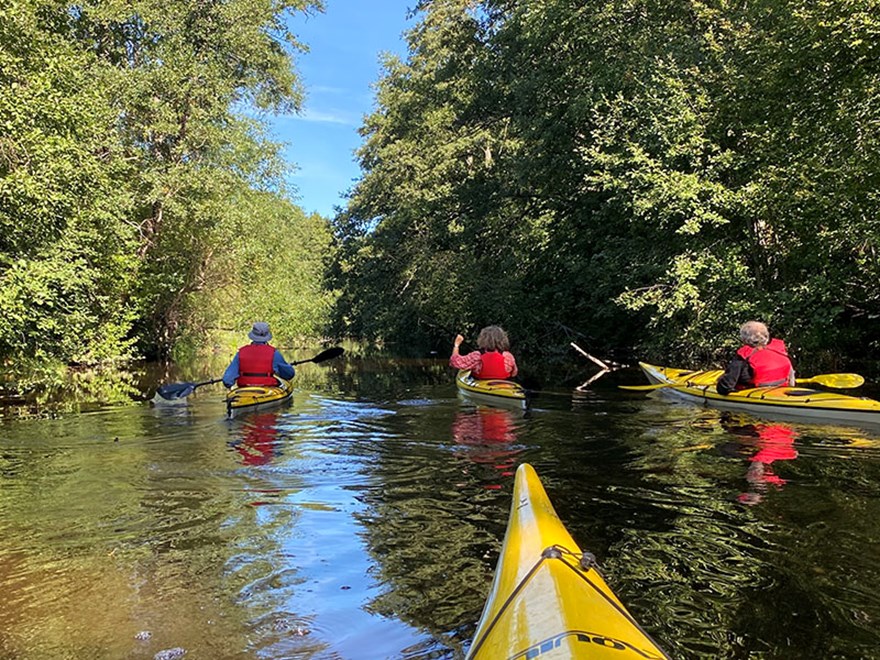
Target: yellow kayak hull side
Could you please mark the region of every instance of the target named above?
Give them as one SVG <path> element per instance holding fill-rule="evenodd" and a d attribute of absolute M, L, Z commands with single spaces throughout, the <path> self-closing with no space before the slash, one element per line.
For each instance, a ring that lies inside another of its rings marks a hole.
<path fill-rule="evenodd" d="M 278 386 L 255 386 L 233 387 L 226 395 L 227 417 L 232 418 L 244 413 L 259 410 L 263 410 L 281 405 L 290 401 L 293 392 L 291 382 L 281 379 Z"/>
<path fill-rule="evenodd" d="M 456 377 L 456 386 L 461 393 L 475 401 L 485 403 L 510 407 L 525 408 L 527 403 L 526 390 L 519 384 L 513 381 L 498 379 L 481 380 L 474 378 L 469 370 L 461 370 Z"/>
<path fill-rule="evenodd" d="M 607 585 L 593 565 L 581 566 L 581 551 L 559 519 L 534 469 L 524 463 L 517 470 L 509 521 L 493 584 L 468 655 L 470 660 L 532 659 L 579 659 L 602 660 L 656 659 L 668 657 L 639 626 Z"/>
<path fill-rule="evenodd" d="M 799 386 L 791 387 L 786 386 L 754 388 L 736 391 L 724 396 L 716 391 L 715 383 L 723 372 L 719 370 L 707 371 L 695 371 L 663 367 L 640 362 L 640 367 L 653 384 L 665 383 L 674 385 L 663 389 L 683 399 L 726 410 L 738 410 L 764 416 L 778 416 L 818 423 L 880 424 L 880 401 L 864 397 L 855 397 L 834 392 L 822 391 Z"/>

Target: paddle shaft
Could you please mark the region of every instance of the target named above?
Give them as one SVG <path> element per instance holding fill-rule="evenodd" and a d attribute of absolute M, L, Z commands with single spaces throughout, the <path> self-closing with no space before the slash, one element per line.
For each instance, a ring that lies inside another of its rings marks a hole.
<path fill-rule="evenodd" d="M 223 379 L 219 378 L 215 378 L 217 379 L 213 379 L 193 384 L 193 388 L 194 388 L 205 385 L 213 384 L 221 381 Z"/>
<path fill-rule="evenodd" d="M 220 382 L 223 378 L 217 378 L 195 383 L 181 383 L 166 385 L 159 388 L 157 393 L 161 398 L 170 399 L 184 398 L 197 388 L 201 386 Z M 344 353 L 344 349 L 340 347 L 334 347 L 325 350 L 313 358 L 289 363 L 293 366 L 310 362 L 318 363 L 338 357 Z"/>
<path fill-rule="evenodd" d="M 198 387 L 219 382 L 222 380 L 218 378 L 196 383 L 175 383 L 158 387 L 157 393 L 159 397 L 168 400 L 173 400 L 186 397 Z"/>

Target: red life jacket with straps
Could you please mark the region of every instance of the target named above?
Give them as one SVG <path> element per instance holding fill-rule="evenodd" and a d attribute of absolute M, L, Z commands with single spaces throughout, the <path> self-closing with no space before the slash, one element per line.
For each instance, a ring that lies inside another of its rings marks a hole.
<path fill-rule="evenodd" d="M 261 386 L 268 385 L 273 386 L 279 383 L 273 375 L 273 361 L 275 348 L 268 344 L 261 344 L 253 343 L 240 348 L 238 353 L 239 361 L 239 375 L 236 381 L 238 386 Z"/>
<path fill-rule="evenodd" d="M 792 364 L 788 356 L 784 342 L 779 339 L 772 339 L 766 347 L 743 346 L 737 351 L 738 355 L 748 362 L 754 372 L 754 387 L 767 387 L 787 384 L 792 370 Z"/>
<path fill-rule="evenodd" d="M 505 366 L 503 354 L 498 351 L 487 351 L 481 354 L 481 368 L 479 373 L 475 378 L 482 379 L 505 379 L 509 378 L 509 374 Z"/>

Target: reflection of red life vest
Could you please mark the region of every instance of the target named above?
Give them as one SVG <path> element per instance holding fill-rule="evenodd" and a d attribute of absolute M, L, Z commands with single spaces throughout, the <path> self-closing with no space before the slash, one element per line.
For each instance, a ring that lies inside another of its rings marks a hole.
<path fill-rule="evenodd" d="M 275 457 L 281 454 L 278 444 L 278 430 L 276 426 L 277 415 L 273 413 L 254 415 L 248 422 L 244 438 L 231 444 L 241 455 L 243 465 L 262 465 L 267 464 Z"/>
<path fill-rule="evenodd" d="M 787 384 L 792 365 L 787 353 L 784 342 L 779 339 L 772 339 L 766 347 L 743 346 L 737 351 L 738 355 L 747 361 L 752 368 L 754 375 L 754 387 L 765 387 L 783 385 Z"/>
<path fill-rule="evenodd" d="M 794 446 L 797 435 L 795 431 L 789 427 L 782 425 L 759 426 L 759 439 L 758 443 L 759 451 L 749 460 L 769 464 L 777 460 L 791 460 L 798 457 L 798 453 Z"/>
<path fill-rule="evenodd" d="M 487 351 L 481 354 L 481 368 L 479 373 L 476 377 L 480 379 L 507 379 L 509 375 L 505 367 L 503 353 L 496 351 Z"/>
<path fill-rule="evenodd" d="M 799 452 L 793 447 L 797 435 L 793 429 L 782 425 L 770 425 L 763 427 L 759 427 L 759 451 L 748 460 L 764 464 L 765 468 L 760 480 L 761 482 L 773 484 L 780 487 L 786 484 L 786 480 L 775 474 L 769 466 L 775 461 L 784 460 L 791 460 L 797 458 Z"/>
<path fill-rule="evenodd" d="M 482 425 L 482 437 L 485 442 L 508 442 L 514 440 L 513 426 L 507 410 L 493 410 L 480 408 L 478 412 Z"/>
<path fill-rule="evenodd" d="M 275 348 L 268 344 L 254 344 L 244 346 L 239 349 L 239 376 L 236 381 L 239 386 L 268 385 L 277 386 L 278 382 L 273 376 L 273 361 Z"/>

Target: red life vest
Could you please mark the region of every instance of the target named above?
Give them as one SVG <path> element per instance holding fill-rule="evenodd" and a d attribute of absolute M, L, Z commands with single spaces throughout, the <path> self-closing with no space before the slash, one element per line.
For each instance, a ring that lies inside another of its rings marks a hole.
<path fill-rule="evenodd" d="M 269 385 L 273 386 L 279 383 L 273 375 L 273 361 L 275 348 L 268 344 L 261 344 L 253 343 L 240 348 L 238 353 L 239 361 L 239 375 L 236 381 L 238 386 Z"/>
<path fill-rule="evenodd" d="M 766 347 L 743 346 L 737 351 L 738 355 L 748 362 L 754 372 L 754 387 L 767 387 L 787 384 L 792 370 L 792 364 L 788 356 L 784 342 L 779 339 L 772 339 Z"/>
<path fill-rule="evenodd" d="M 481 368 L 479 374 L 474 377 L 480 379 L 505 379 L 509 378 L 509 374 L 505 366 L 503 354 L 497 351 L 488 351 L 481 354 Z"/>

